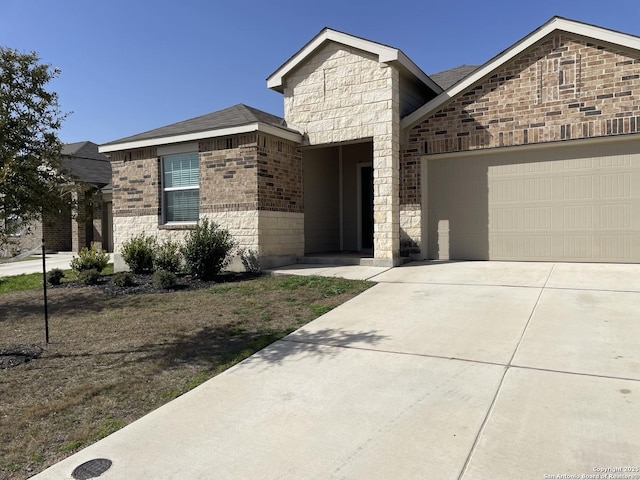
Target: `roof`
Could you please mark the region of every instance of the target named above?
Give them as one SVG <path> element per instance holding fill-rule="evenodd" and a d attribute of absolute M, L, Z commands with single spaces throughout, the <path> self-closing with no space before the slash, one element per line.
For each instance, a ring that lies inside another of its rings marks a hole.
<path fill-rule="evenodd" d="M 99 148 L 99 152 L 109 152 L 119 150 L 187 141 L 222 136 L 259 130 L 299 141 L 301 136 L 296 129 L 288 127 L 284 119 L 280 117 L 243 104 L 238 104 L 228 108 L 172 124 L 103 144 Z"/>
<path fill-rule="evenodd" d="M 325 27 L 311 40 L 267 78 L 267 87 L 283 94 L 283 78 L 290 72 L 302 63 L 320 47 L 326 43 L 331 41 L 367 52 L 377 56 L 380 63 L 390 63 L 399 66 L 400 73 L 417 80 L 436 93 L 440 93 L 442 89 L 411 60 L 399 49 Z"/>
<path fill-rule="evenodd" d="M 95 184 L 101 187 L 110 183 L 112 174 L 111 167 L 108 157 L 99 153 L 97 144 L 89 141 L 80 142 L 62 145 L 62 162 L 63 166 L 77 181 Z"/>
<path fill-rule="evenodd" d="M 433 74 L 430 74 L 431 79 L 433 80 L 445 90 L 449 88 L 467 76 L 478 68 L 478 65 L 468 65 L 464 64 L 457 67 Z"/>
<path fill-rule="evenodd" d="M 592 39 L 610 45 L 640 50 L 640 37 L 623 33 L 556 16 L 546 23 L 469 74 L 460 81 L 452 85 L 435 98 L 401 120 L 401 129 L 407 129 L 413 127 L 425 118 L 439 110 L 448 102 L 465 90 L 488 76 L 518 55 L 553 33 L 561 31 Z"/>

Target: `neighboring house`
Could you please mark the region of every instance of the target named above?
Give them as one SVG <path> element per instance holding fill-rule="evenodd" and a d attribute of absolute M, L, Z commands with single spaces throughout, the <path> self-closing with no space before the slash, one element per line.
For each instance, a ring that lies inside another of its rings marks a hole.
<path fill-rule="evenodd" d="M 111 179 L 111 166 L 107 157 L 99 153 L 97 144 L 87 141 L 62 145 L 62 165 L 74 182 L 63 187 L 61 194 L 69 197 L 73 206 L 66 209 L 54 218 L 46 218 L 13 236 L 9 248 L 13 253 L 40 248 L 43 237 L 47 252 L 68 251 L 78 252 L 82 247 L 87 247 L 93 244 L 107 251 L 113 251 L 110 183 Z"/>
<path fill-rule="evenodd" d="M 298 257 L 310 253 L 359 251 L 372 254 L 374 265 L 397 265 L 405 259 L 441 259 L 640 262 L 640 38 L 575 21 L 556 17 L 480 67 L 466 65 L 429 77 L 400 50 L 329 29 L 322 31 L 267 78 L 267 86 L 284 95 L 284 119 L 242 105 L 102 145 L 99 150 L 110 155 L 112 165 L 115 251 L 131 236 L 142 232 L 167 238 L 181 235 L 201 217 L 211 218 L 230 230 L 242 246 L 256 250 L 264 266 L 292 263 Z"/>

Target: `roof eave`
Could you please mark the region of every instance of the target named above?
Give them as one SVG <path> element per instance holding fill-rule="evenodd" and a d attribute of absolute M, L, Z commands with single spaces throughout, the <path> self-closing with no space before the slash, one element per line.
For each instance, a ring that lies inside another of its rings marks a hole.
<path fill-rule="evenodd" d="M 611 44 L 618 45 L 633 49 L 640 50 L 640 38 L 619 32 L 558 17 L 553 18 L 530 34 L 490 60 L 470 75 L 443 92 L 438 96 L 401 120 L 401 130 L 408 130 L 417 124 L 423 119 L 436 111 L 451 99 L 497 69 L 510 60 L 550 34 L 556 31 L 563 31 Z"/>
<path fill-rule="evenodd" d="M 276 136 L 297 143 L 301 143 L 303 138 L 302 134 L 291 128 L 283 128 L 260 122 L 218 129 L 147 139 L 130 141 L 119 143 L 112 143 L 99 146 L 99 152 L 103 153 L 149 147 L 172 144 L 233 135 L 253 132 L 257 131 Z"/>
<path fill-rule="evenodd" d="M 412 61 L 401 50 L 327 28 L 324 29 L 267 78 L 267 87 L 281 93 L 284 91 L 283 78 L 300 64 L 318 48 L 329 40 L 376 55 L 379 63 L 388 64 L 397 62 L 415 77 L 437 93 L 442 92 L 441 88 Z"/>

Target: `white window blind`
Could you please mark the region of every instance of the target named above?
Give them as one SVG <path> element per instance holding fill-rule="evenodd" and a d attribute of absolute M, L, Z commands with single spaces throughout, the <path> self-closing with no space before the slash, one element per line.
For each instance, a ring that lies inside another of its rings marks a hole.
<path fill-rule="evenodd" d="M 194 222 L 198 220 L 199 210 L 199 161 L 197 153 L 164 156 L 163 159 L 164 217 L 166 222 Z"/>

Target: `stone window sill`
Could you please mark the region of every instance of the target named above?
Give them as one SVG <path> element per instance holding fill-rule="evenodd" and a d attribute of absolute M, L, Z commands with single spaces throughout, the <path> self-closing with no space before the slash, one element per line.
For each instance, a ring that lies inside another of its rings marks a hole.
<path fill-rule="evenodd" d="M 195 228 L 197 223 L 193 222 L 195 223 L 177 223 L 161 224 L 157 227 L 161 230 L 191 230 Z"/>

